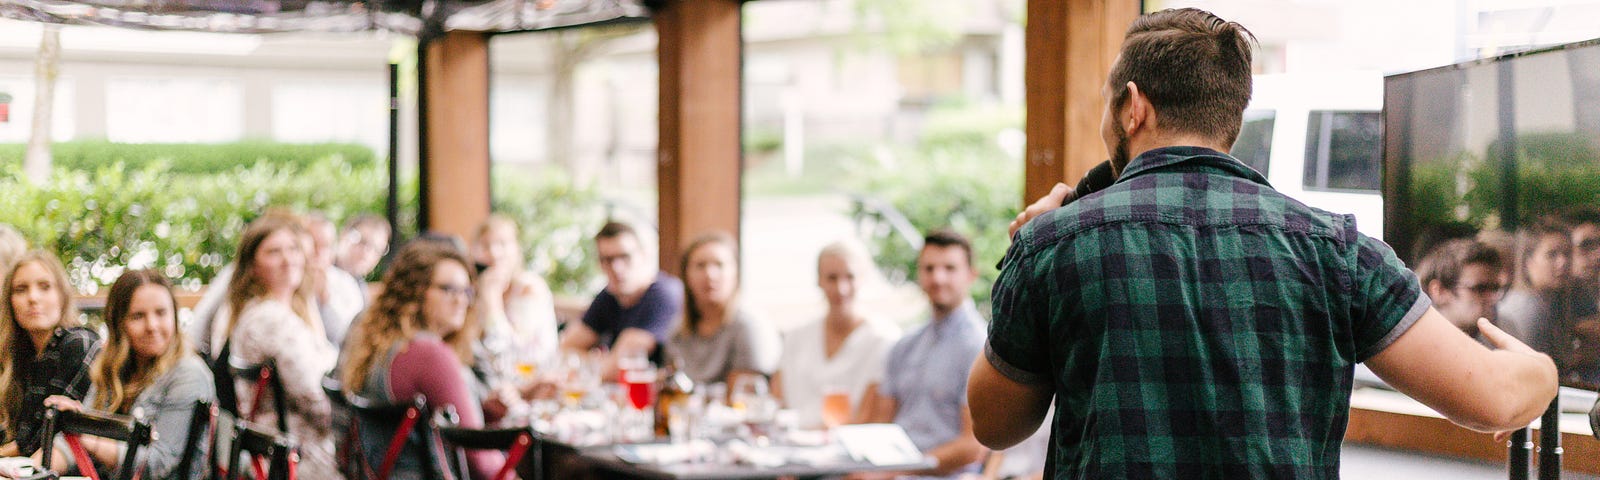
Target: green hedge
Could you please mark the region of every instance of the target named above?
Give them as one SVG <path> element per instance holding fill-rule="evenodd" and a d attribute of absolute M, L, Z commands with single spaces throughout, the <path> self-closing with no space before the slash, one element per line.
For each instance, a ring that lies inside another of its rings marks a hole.
<path fill-rule="evenodd" d="M 382 213 L 386 202 L 387 169 L 371 162 L 357 166 L 336 155 L 308 161 L 305 168 L 262 163 L 221 174 L 176 173 L 163 161 L 145 162 L 143 167 L 131 168 L 119 163 L 88 170 L 57 168 L 49 180 L 39 186 L 25 180 L 15 165 L 0 165 L 0 223 L 13 225 L 36 246 L 57 252 L 70 269 L 73 283 L 88 294 L 111 283 L 126 267 L 158 267 L 184 287 L 196 288 L 208 283 L 220 267 L 231 261 L 244 226 L 270 207 L 285 207 L 295 211 L 319 210 L 337 222 L 359 213 Z M 603 210 L 591 188 L 572 185 L 558 174 L 533 177 L 497 176 L 493 185 L 500 199 L 495 208 L 518 220 L 523 227 L 524 249 L 559 294 L 586 293 L 597 275 L 588 237 L 602 222 Z M 414 176 L 402 176 L 400 233 L 416 232 L 417 184 Z"/>
<path fill-rule="evenodd" d="M 296 169 L 306 169 L 326 159 L 335 158 L 353 167 L 368 167 L 377 163 L 377 157 L 371 149 L 363 145 L 342 143 L 299 144 L 264 141 L 247 141 L 213 144 L 130 144 L 90 140 L 52 143 L 52 158 L 55 166 L 71 170 L 91 171 L 120 162 L 125 167 L 136 170 L 161 162 L 170 173 L 213 174 L 229 172 L 261 163 Z M 26 149 L 26 144 L 0 144 L 0 166 L 20 165 Z"/>

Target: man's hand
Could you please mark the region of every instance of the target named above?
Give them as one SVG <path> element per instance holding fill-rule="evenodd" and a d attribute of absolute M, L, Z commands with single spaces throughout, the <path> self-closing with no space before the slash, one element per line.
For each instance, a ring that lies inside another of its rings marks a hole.
<path fill-rule="evenodd" d="M 1029 221 L 1048 211 L 1059 207 L 1075 194 L 1074 190 L 1063 183 L 1057 183 L 1048 194 L 1028 206 L 1016 216 L 1009 226 L 1008 236 L 1014 237 L 1019 229 Z"/>
<path fill-rule="evenodd" d="M 1485 318 L 1479 317 L 1477 325 L 1480 332 L 1496 349 L 1520 353 L 1538 357 L 1549 363 L 1552 369 L 1555 368 L 1553 362 L 1548 356 L 1533 349 L 1511 335 L 1498 328 Z M 1494 433 L 1495 442 L 1506 442 L 1515 430 L 1507 430 Z"/>
<path fill-rule="evenodd" d="M 1551 368 L 1554 368 L 1554 364 L 1550 357 L 1528 346 L 1513 336 L 1500 329 L 1487 319 L 1479 317 L 1477 323 L 1480 333 L 1498 350 L 1502 350 L 1520 353 L 1541 358 L 1545 362 L 1550 364 Z"/>

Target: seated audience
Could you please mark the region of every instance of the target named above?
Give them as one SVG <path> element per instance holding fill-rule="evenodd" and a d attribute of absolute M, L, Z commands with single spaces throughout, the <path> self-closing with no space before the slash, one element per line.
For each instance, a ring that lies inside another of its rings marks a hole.
<path fill-rule="evenodd" d="M 1507 266 L 1499 250 L 1481 242 L 1470 239 L 1458 239 L 1448 241 L 1434 249 L 1420 261 L 1416 270 L 1420 283 L 1438 311 L 1454 325 L 1475 338 L 1484 341 L 1478 334 L 1477 320 L 1484 317 L 1492 322 L 1496 321 L 1496 306 L 1505 291 Z"/>
<path fill-rule="evenodd" d="M 477 338 L 476 317 L 471 315 L 472 281 L 466 257 L 455 250 L 428 242 L 412 242 L 400 251 L 385 276 L 383 290 L 353 330 L 338 377 L 345 388 L 366 397 L 402 402 L 420 393 L 426 396 L 431 411 L 453 407 L 465 428 L 483 428 L 485 420 L 480 398 L 475 398 L 470 387 L 472 374 L 466 370 L 472 359 L 473 341 Z M 504 456 L 494 451 L 469 451 L 468 466 L 474 479 L 488 478 L 503 468 Z M 394 478 L 425 478 L 423 465 L 415 464 L 416 455 L 401 455 Z M 380 456 L 367 460 L 375 465 L 381 461 L 390 438 L 375 436 L 362 439 L 367 454 Z"/>
<path fill-rule="evenodd" d="M 620 352 L 648 352 L 651 359 L 659 364 L 661 360 L 657 347 L 664 344 L 675 327 L 682 308 L 683 286 L 680 281 L 660 271 L 652 259 L 647 256 L 638 234 L 632 227 L 620 222 L 608 222 L 594 237 L 601 268 L 607 279 L 607 287 L 597 294 L 579 323 L 570 325 L 562 332 L 561 345 L 563 349 L 583 351 L 598 347 L 605 348 L 614 354 Z M 601 371 L 608 376 L 615 374 L 615 358 L 607 358 Z"/>
<path fill-rule="evenodd" d="M 1571 210 L 1562 217 L 1571 228 L 1571 241 L 1573 248 L 1571 263 L 1571 283 L 1565 295 L 1569 309 L 1567 318 L 1571 326 L 1572 339 L 1571 348 L 1565 363 L 1569 368 L 1567 379 L 1584 384 L 1591 388 L 1600 387 L 1600 208 L 1584 207 Z"/>
<path fill-rule="evenodd" d="M 738 282 L 738 268 L 735 243 L 731 236 L 718 232 L 699 237 L 690 243 L 683 252 L 681 267 L 686 281 L 684 316 L 679 328 L 668 341 L 670 356 L 681 361 L 680 366 L 693 382 L 701 385 L 722 382 L 732 385 L 742 375 L 768 375 L 774 370 L 781 345 L 775 330 L 741 310 L 737 304 Z"/>
<path fill-rule="evenodd" d="M 105 307 L 107 342 L 91 366 L 91 387 L 83 404 L 64 396 L 50 396 L 45 403 L 67 412 L 82 409 L 85 405 L 93 410 L 123 415 L 140 414 L 153 428 L 152 441 L 139 450 L 137 477 L 153 479 L 172 479 L 181 461 L 196 402 L 215 400 L 211 374 L 204 362 L 189 349 L 183 336 L 177 334 L 177 307 L 169 281 L 154 269 L 125 272 L 111 285 Z M 81 442 L 102 478 L 114 478 L 123 460 L 124 442 L 84 435 Z M 189 479 L 206 478 L 205 450 L 193 457 Z M 74 457 L 61 451 L 55 457 L 54 465 L 66 466 Z"/>
<path fill-rule="evenodd" d="M 479 272 L 477 278 L 477 302 L 474 306 L 481 319 L 483 342 L 496 365 L 520 361 L 530 361 L 536 364 L 549 365 L 558 355 L 557 324 L 552 293 L 543 279 L 524 269 L 525 260 L 518 238 L 518 228 L 508 217 L 492 216 L 477 228 L 472 247 L 472 255 Z"/>
<path fill-rule="evenodd" d="M 914 474 L 949 477 L 976 471 L 977 464 L 986 450 L 976 439 L 967 402 L 967 379 L 972 365 L 982 350 L 986 337 L 984 323 L 970 296 L 969 290 L 978 275 L 972 264 L 970 241 L 953 231 L 943 230 L 929 233 L 917 260 L 917 282 L 927 296 L 932 319 L 903 337 L 889 351 L 881 384 L 868 390 L 866 420 L 875 423 L 892 422 L 903 427 L 917 448 L 937 460 L 937 466 L 930 470 Z"/>
<path fill-rule="evenodd" d="M 788 407 L 797 411 L 803 425 L 811 427 L 824 425 L 824 395 L 842 393 L 848 396 L 848 408 L 841 412 L 831 412 L 835 417 L 829 423 L 845 423 L 856 417 L 866 386 L 881 382 L 882 369 L 871 367 L 884 364 L 889 349 L 900 334 L 898 328 L 887 322 L 867 318 L 857 308 L 857 296 L 876 270 L 864 248 L 856 242 L 837 242 L 824 247 L 818 257 L 817 270 L 818 284 L 827 302 L 827 311 L 822 318 L 791 331 L 785 336 L 779 368 L 773 379 L 774 391 Z"/>
<path fill-rule="evenodd" d="M 213 344 L 224 344 L 220 351 L 231 350 L 231 357 L 246 365 L 274 361 L 287 398 L 289 432 L 299 443 L 301 459 L 299 472 L 306 478 L 334 478 L 338 475 L 333 458 L 332 405 L 321 388 L 321 378 L 336 364 L 337 352 L 326 340 L 310 291 L 304 282 L 306 256 L 301 238 L 304 231 L 298 218 L 282 215 L 267 215 L 251 223 L 243 233 L 236 258 L 236 268 L 229 282 L 228 301 L 214 324 Z M 235 390 L 240 407 L 254 404 L 254 382 L 236 378 Z M 276 425 L 276 414 L 269 407 L 255 416 L 255 422 L 262 425 Z M 218 361 L 218 369 L 230 360 L 223 355 Z M 274 405 L 270 399 L 264 399 L 260 405 Z"/>
<path fill-rule="evenodd" d="M 0 422 L 4 427 L 4 443 L 0 445 L 0 457 L 30 456 L 40 449 L 40 438 L 46 398 L 59 395 L 80 401 L 87 392 L 90 381 L 87 365 L 99 340 L 97 333 L 81 326 L 72 288 L 62 263 L 52 254 L 41 249 L 23 253 L 7 271 L 0 295 L 0 311 L 4 319 L 0 324 Z"/>

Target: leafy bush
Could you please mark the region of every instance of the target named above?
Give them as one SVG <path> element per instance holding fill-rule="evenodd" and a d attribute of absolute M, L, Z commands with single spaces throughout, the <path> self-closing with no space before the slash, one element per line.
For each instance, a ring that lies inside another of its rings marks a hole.
<path fill-rule="evenodd" d="M 368 167 L 376 163 L 376 154 L 364 145 L 339 143 L 299 144 L 264 141 L 247 141 L 213 144 L 136 144 L 114 143 L 101 140 L 55 142 L 52 147 L 53 165 L 72 170 L 91 171 L 118 163 L 135 170 L 158 163 L 165 163 L 165 169 L 172 173 L 199 174 L 215 174 L 229 172 L 261 163 L 293 168 L 297 170 L 309 168 L 329 158 L 336 158 L 353 167 Z M 20 165 L 26 149 L 26 144 L 0 144 L 0 165 Z"/>
<path fill-rule="evenodd" d="M 304 168 L 260 162 L 222 174 L 177 174 L 164 161 L 144 162 L 141 168 L 128 168 L 121 162 L 88 170 L 57 168 L 48 182 L 36 185 L 24 179 L 15 164 L 0 164 L 0 223 L 14 225 L 36 246 L 57 252 L 68 266 L 73 282 L 83 293 L 93 293 L 113 281 L 126 268 L 159 268 L 185 288 L 197 288 L 208 283 L 221 267 L 232 260 L 243 227 L 269 208 L 279 207 L 297 211 L 317 210 L 337 221 L 359 213 L 383 213 L 386 201 L 387 168 L 372 162 L 357 166 L 336 155 L 306 162 Z M 590 216 L 604 216 L 598 205 L 582 208 L 597 197 L 591 189 L 572 185 L 561 177 L 545 176 L 537 181 L 496 177 L 495 188 L 507 200 L 495 206 L 524 226 L 523 242 L 537 269 L 560 295 L 586 291 L 595 276 L 588 236 L 600 223 Z M 417 184 L 414 176 L 402 176 L 399 232 L 416 232 Z"/>

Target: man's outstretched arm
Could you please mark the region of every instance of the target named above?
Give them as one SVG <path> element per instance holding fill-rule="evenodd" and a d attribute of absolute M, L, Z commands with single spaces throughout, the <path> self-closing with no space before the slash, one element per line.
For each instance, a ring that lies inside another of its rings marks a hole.
<path fill-rule="evenodd" d="M 1521 428 L 1542 414 L 1558 392 L 1558 375 L 1556 367 L 1550 357 L 1534 350 L 1482 318 L 1478 323 L 1479 330 L 1497 349 L 1489 350 L 1463 333 L 1431 307 L 1419 320 L 1392 344 L 1365 362 L 1378 376 L 1401 392 L 1432 408 L 1457 424 L 1482 432 L 1497 432 Z"/>

